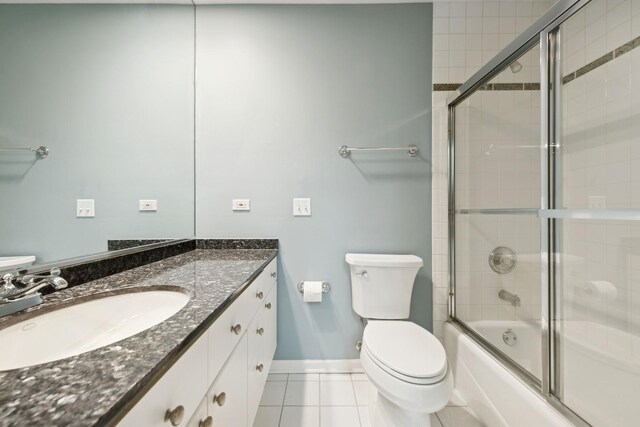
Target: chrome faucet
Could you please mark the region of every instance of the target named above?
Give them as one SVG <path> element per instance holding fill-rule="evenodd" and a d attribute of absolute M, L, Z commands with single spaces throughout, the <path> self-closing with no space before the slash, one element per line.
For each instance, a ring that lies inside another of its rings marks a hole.
<path fill-rule="evenodd" d="M 520 297 L 516 294 L 514 294 L 505 290 L 500 290 L 498 294 L 498 297 L 503 300 L 509 303 L 515 307 L 520 306 L 521 302 Z"/>
<path fill-rule="evenodd" d="M 0 317 L 20 311 L 41 304 L 43 300 L 40 290 L 48 286 L 52 286 L 56 290 L 64 289 L 68 286 L 68 282 L 60 276 L 61 272 L 59 268 L 55 267 L 50 270 L 49 274 L 39 275 L 29 274 L 16 276 L 12 273 L 7 273 L 2 278 L 3 284 L 0 288 Z M 13 283 L 21 283 L 21 286 L 17 286 Z"/>

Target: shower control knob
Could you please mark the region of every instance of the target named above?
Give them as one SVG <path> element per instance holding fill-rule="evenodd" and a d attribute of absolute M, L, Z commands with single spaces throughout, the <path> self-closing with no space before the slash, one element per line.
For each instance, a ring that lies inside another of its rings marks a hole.
<path fill-rule="evenodd" d="M 184 408 L 181 404 L 172 410 L 167 410 L 164 417 L 165 422 L 169 421 L 172 426 L 178 426 L 182 421 L 184 417 Z"/>
<path fill-rule="evenodd" d="M 239 335 L 242 329 L 241 325 L 239 324 L 237 324 L 231 327 L 231 332 L 236 333 L 234 334 Z"/>

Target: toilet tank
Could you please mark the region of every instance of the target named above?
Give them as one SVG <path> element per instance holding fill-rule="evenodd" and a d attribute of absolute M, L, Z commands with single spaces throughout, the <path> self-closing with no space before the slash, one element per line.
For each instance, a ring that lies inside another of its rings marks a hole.
<path fill-rule="evenodd" d="M 409 318 L 411 298 L 414 281 L 418 271 L 423 265 L 422 259 L 414 255 L 372 254 L 359 254 L 351 253 L 346 255 L 345 260 L 349 264 L 352 290 L 352 306 L 355 312 L 363 318 L 374 319 L 404 319 Z"/>

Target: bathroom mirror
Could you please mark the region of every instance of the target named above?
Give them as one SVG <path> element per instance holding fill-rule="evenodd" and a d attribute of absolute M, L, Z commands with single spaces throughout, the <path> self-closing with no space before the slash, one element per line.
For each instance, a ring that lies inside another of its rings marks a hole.
<path fill-rule="evenodd" d="M 0 197 L 0 258 L 33 255 L 37 264 L 50 262 L 194 235 L 194 10 L 192 5 L 76 5 L 0 5 Z M 49 152 L 24 150 L 44 146 Z"/>

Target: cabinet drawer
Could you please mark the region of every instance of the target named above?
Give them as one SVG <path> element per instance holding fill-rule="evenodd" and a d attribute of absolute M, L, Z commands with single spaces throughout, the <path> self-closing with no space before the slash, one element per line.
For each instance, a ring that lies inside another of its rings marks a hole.
<path fill-rule="evenodd" d="M 203 373 L 207 367 L 207 334 L 201 337 L 187 351 L 160 379 L 142 398 L 119 423 L 119 427 L 138 427 L 142 426 L 149 427 L 168 427 L 173 424 L 169 421 L 165 421 L 165 414 L 181 406 L 183 407 L 183 415 L 180 420 L 172 425 L 181 426 L 186 426 L 190 417 L 196 410 L 208 385 L 206 377 Z"/>
<path fill-rule="evenodd" d="M 206 395 L 201 401 L 196 410 L 187 424 L 186 427 L 202 427 L 206 421 L 208 417 L 207 410 L 208 409 L 207 404 L 207 400 Z"/>
<path fill-rule="evenodd" d="M 247 374 L 246 370 L 247 360 L 247 334 L 245 333 L 229 358 L 212 386 L 207 393 L 208 411 L 208 415 L 212 416 L 215 426 L 226 427 L 243 427 L 247 425 Z"/>
<path fill-rule="evenodd" d="M 254 315 L 264 303 L 268 294 L 275 283 L 277 278 L 277 258 L 274 258 L 254 281 L 251 286 L 252 289 L 250 289 L 252 298 L 249 299 L 253 302 Z"/>
<path fill-rule="evenodd" d="M 275 350 L 277 334 L 277 318 L 276 316 L 277 286 L 274 286 L 265 300 L 265 303 L 252 323 L 250 328 L 247 332 L 248 336 L 248 363 L 247 367 L 248 383 L 248 412 L 250 426 L 255 417 L 273 358 Z"/>

